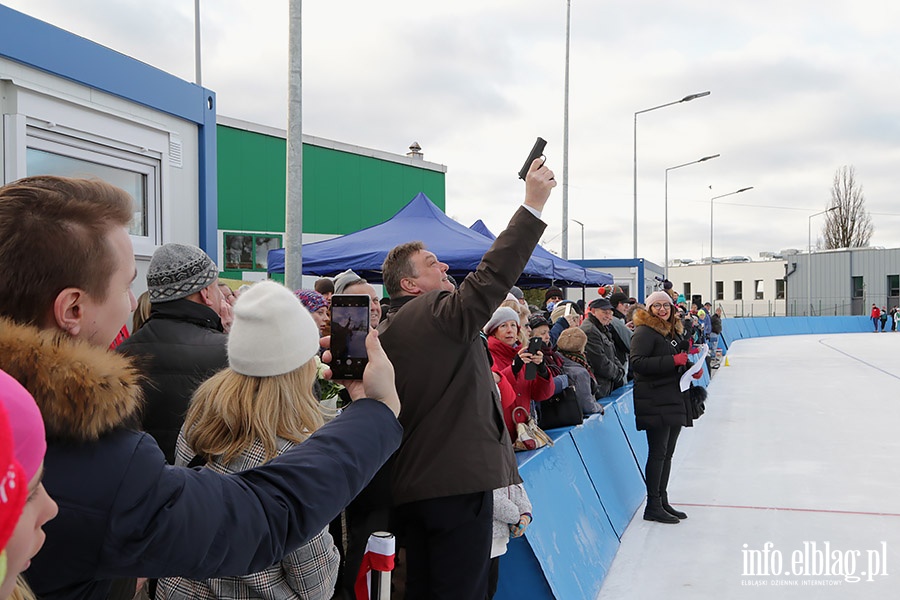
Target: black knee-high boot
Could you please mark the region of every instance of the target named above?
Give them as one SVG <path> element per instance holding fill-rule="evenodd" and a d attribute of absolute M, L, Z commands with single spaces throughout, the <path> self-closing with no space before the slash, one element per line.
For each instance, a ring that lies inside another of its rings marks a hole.
<path fill-rule="evenodd" d="M 669 471 L 672 467 L 672 461 L 666 460 L 663 466 L 663 479 L 660 480 L 659 489 L 659 498 L 662 509 L 677 519 L 687 519 L 687 513 L 681 511 L 669 504 L 669 493 L 665 490 L 669 482 Z"/>
<path fill-rule="evenodd" d="M 665 461 L 648 457 L 645 471 L 647 492 L 647 504 L 643 516 L 643 520 L 653 521 L 671 524 L 679 523 L 679 519 L 666 511 L 663 507 L 661 501 L 660 489 L 661 477 L 663 473 L 663 466 Z"/>
<path fill-rule="evenodd" d="M 660 492 L 661 506 L 664 511 L 680 520 L 687 519 L 687 514 L 672 507 L 668 502 L 667 487 L 668 482 L 671 469 L 671 459 L 665 459 L 662 465 L 660 479 Z"/>

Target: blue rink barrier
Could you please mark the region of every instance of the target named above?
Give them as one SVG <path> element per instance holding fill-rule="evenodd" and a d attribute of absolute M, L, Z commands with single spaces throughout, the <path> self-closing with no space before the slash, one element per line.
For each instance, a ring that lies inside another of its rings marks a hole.
<path fill-rule="evenodd" d="M 606 512 L 608 518 L 618 538 L 622 537 L 635 512 L 644 500 L 645 490 L 643 475 L 631 453 L 626 454 L 620 450 L 628 447 L 629 443 L 616 414 L 607 414 L 589 419 L 582 427 L 573 428 L 571 434 L 586 470 Z"/>
<path fill-rule="evenodd" d="M 637 430 L 634 415 L 634 407 L 631 386 L 629 386 L 628 394 L 620 396 L 609 406 L 613 411 L 628 442 L 631 453 L 640 471 L 643 479 L 643 470 L 647 460 L 649 451 L 645 434 Z"/>
<path fill-rule="evenodd" d="M 580 426 L 556 429 L 547 431 L 555 445 L 533 451 L 517 453 L 516 457 L 525 487 L 533 506 L 534 519 L 523 538 L 510 541 L 509 551 L 501 557 L 497 599 L 544 599 L 595 598 L 617 552 L 620 538 L 644 499 L 645 491 L 642 469 L 647 457 L 646 437 L 634 425 L 631 385 L 627 385 L 602 400 L 606 415 L 592 415 Z"/>
<path fill-rule="evenodd" d="M 635 428 L 632 388 L 630 384 L 599 401 L 605 408 L 605 415 L 593 415 L 578 426 L 547 431 L 555 445 L 515 455 L 533 507 L 534 520 L 522 538 L 511 540 L 506 554 L 501 557 L 499 586 L 495 598 L 502 600 L 570 600 L 596 597 L 618 549 L 620 538 L 644 500 L 643 470 L 648 452 L 645 434 Z M 866 317 L 759 317 L 723 319 L 723 330 L 719 344 L 724 353 L 735 340 L 763 336 L 863 332 L 872 330 L 872 321 Z M 699 385 L 709 385 L 709 375 L 705 369 Z"/>
<path fill-rule="evenodd" d="M 871 331 L 873 327 L 871 318 L 863 316 L 835 316 L 833 317 L 760 317 L 726 318 L 722 320 L 722 333 L 719 340 L 719 345 L 724 355 L 732 343 L 740 339 L 770 336 L 812 334 L 849 333 Z"/>

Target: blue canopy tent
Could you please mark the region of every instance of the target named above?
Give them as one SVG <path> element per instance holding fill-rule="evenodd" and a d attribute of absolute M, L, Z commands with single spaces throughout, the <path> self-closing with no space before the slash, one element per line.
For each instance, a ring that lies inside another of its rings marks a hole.
<path fill-rule="evenodd" d="M 559 285 L 598 286 L 613 284 L 613 278 L 611 274 L 585 268 L 554 255 L 539 245 L 534 250 L 532 257 L 549 260 L 552 264 L 554 281 Z M 469 228 L 494 241 L 496 237 L 487 227 L 480 218 Z"/>
<path fill-rule="evenodd" d="M 304 275 L 331 276 L 350 268 L 374 284 L 382 281 L 381 266 L 388 252 L 396 245 L 415 240 L 422 240 L 430 251 L 435 253 L 441 261 L 448 264 L 450 274 L 459 281 L 476 268 L 493 241 L 449 218 L 423 194 L 419 194 L 390 219 L 380 224 L 349 234 L 328 240 L 302 245 Z M 517 284 L 524 287 L 538 287 L 553 283 L 564 284 L 554 278 L 553 264 L 548 258 L 532 256 Z M 284 273 L 284 249 L 270 250 L 268 257 L 268 273 Z"/>

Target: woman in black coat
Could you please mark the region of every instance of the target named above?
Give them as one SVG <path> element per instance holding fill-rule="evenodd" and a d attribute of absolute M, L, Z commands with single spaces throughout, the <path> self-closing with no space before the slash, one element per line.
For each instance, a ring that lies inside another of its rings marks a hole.
<path fill-rule="evenodd" d="M 667 488 L 672 458 L 681 428 L 693 426 L 686 402 L 686 394 L 680 391 L 679 382 L 688 362 L 689 339 L 684 334 L 682 323 L 677 317 L 670 297 L 665 292 L 655 292 L 646 299 L 647 310 L 637 309 L 634 314 L 635 328 L 631 343 L 630 359 L 635 378 L 633 393 L 637 429 L 646 431 L 649 451 L 645 472 L 647 495 L 647 504 L 643 519 L 665 523 L 677 523 L 688 516 L 668 505 Z M 702 376 L 702 370 L 693 377 Z"/>

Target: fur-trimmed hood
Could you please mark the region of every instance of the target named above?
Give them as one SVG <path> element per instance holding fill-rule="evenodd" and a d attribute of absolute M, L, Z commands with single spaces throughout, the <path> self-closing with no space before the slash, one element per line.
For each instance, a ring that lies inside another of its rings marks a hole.
<path fill-rule="evenodd" d="M 645 309 L 637 308 L 633 314 L 633 321 L 636 327 L 643 325 L 651 328 L 659 333 L 663 336 L 668 338 L 673 336 L 673 325 L 667 321 L 665 321 L 653 315 Z M 676 319 L 674 325 L 674 333 L 681 335 L 684 330 L 682 323 L 680 319 Z"/>
<path fill-rule="evenodd" d="M 131 421 L 140 410 L 142 398 L 139 372 L 126 357 L 72 338 L 63 332 L 39 330 L 32 326 L 17 324 L 5 318 L 0 318 L 0 368 L 16 379 L 31 393 L 42 413 L 48 439 L 80 442 L 97 440 L 101 436 Z"/>

